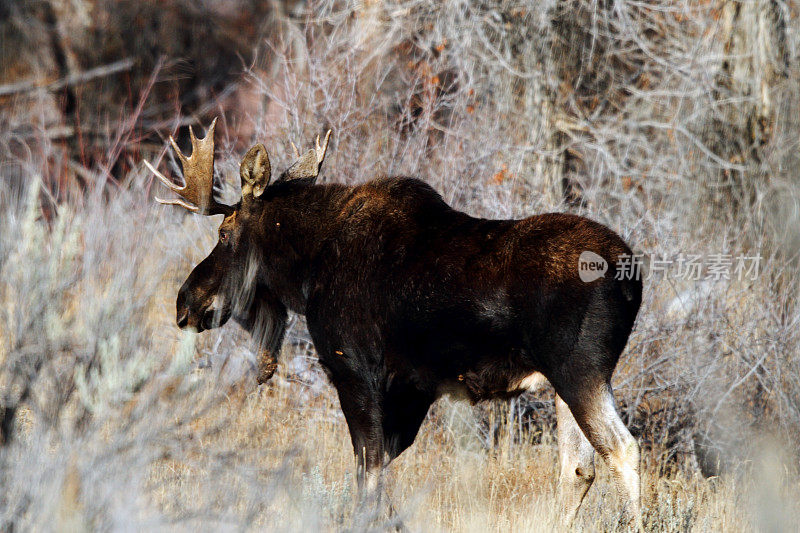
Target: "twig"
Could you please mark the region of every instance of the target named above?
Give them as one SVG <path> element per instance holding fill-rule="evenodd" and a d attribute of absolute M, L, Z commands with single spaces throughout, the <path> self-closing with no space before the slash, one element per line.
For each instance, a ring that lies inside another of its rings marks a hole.
<path fill-rule="evenodd" d="M 54 92 L 68 86 L 83 84 L 94 79 L 108 76 L 131 69 L 134 64 L 134 58 L 127 58 L 116 62 L 71 75 L 56 81 L 49 83 L 41 79 L 31 80 L 0 86 L 0 97 L 42 91 Z"/>

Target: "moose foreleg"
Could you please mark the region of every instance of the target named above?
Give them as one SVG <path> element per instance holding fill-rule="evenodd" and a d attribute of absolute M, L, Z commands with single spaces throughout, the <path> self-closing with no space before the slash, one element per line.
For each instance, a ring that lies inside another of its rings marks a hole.
<path fill-rule="evenodd" d="M 356 477 L 358 494 L 356 511 L 359 519 L 365 521 L 365 525 L 382 517 L 383 475 L 385 448 L 382 420 L 383 416 L 382 408 L 383 398 L 375 380 L 356 371 L 357 366 L 349 361 L 346 354 L 336 355 L 340 358 L 334 364 L 329 366 L 331 379 L 338 392 L 341 407 L 346 419 L 352 442 L 356 463 Z"/>
<path fill-rule="evenodd" d="M 368 413 L 374 409 L 367 407 L 362 412 L 358 422 L 351 423 L 352 417 L 348 418 L 348 424 L 351 433 L 356 461 L 356 476 L 358 492 L 358 502 L 362 509 L 366 510 L 371 514 L 378 514 L 383 494 L 383 476 L 384 460 L 383 433 L 377 416 L 378 424 L 371 423 L 359 424 L 373 418 Z"/>

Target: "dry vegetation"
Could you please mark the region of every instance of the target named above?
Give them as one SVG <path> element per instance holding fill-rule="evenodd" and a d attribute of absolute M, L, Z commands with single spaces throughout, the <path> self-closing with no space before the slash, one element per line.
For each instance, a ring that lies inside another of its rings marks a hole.
<path fill-rule="evenodd" d="M 475 215 L 499 218 L 556 210 L 584 213 L 616 229 L 640 252 L 674 259 L 680 254 L 744 254 L 762 258 L 757 279 L 686 281 L 672 275 L 647 278 L 642 313 L 614 380 L 625 419 L 643 443 L 645 525 L 656 531 L 789 530 L 800 517 L 797 441 L 800 437 L 800 320 L 798 298 L 800 88 L 798 6 L 793 2 L 671 1 L 391 1 L 229 2 L 64 0 L 0 1 L 0 530 L 102 529 L 108 530 L 179 529 L 361 530 L 375 521 L 354 511 L 350 440 L 333 391 L 321 375 L 301 317 L 293 320 L 278 373 L 269 385 L 255 389 L 249 340 L 234 324 L 198 336 L 184 335 L 174 326 L 174 298 L 178 285 L 214 243 L 214 222 L 155 204 L 142 160 L 165 156 L 165 135 L 220 114 L 218 171 L 233 192 L 239 156 L 255 140 L 266 143 L 278 168 L 290 160 L 289 140 L 307 142 L 326 127 L 335 130 L 322 180 L 357 183 L 381 174 L 410 174 L 428 180 L 450 203 Z M 534 531 L 554 529 L 556 455 L 551 392 L 505 404 L 472 407 L 441 401 L 435 405 L 414 446 L 392 464 L 389 491 L 399 515 L 413 531 Z M 591 530 L 618 530 L 618 500 L 602 465 L 576 524 Z"/>

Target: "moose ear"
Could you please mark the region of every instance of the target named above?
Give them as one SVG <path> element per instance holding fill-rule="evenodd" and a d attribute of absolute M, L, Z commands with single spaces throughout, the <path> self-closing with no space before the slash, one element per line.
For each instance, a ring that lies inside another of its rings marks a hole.
<path fill-rule="evenodd" d="M 271 175 L 271 167 L 268 155 L 265 147 L 261 144 L 257 144 L 250 149 L 244 157 L 241 163 L 240 169 L 242 196 L 244 197 L 251 193 L 254 198 L 259 198 L 268 185 Z"/>

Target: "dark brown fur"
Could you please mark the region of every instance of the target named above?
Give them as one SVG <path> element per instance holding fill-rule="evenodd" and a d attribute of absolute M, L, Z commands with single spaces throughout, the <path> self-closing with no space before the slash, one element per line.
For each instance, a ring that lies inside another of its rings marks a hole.
<path fill-rule="evenodd" d="M 601 387 L 607 385 L 634 323 L 641 300 L 641 281 L 614 279 L 614 268 L 620 256 L 632 253 L 619 236 L 601 224 L 570 214 L 544 214 L 520 220 L 491 220 L 475 218 L 449 207 L 436 191 L 422 181 L 409 178 L 379 179 L 354 187 L 281 178 L 267 187 L 259 198 L 245 196 L 221 226 L 218 246 L 191 272 L 178 297 L 178 325 L 202 328 L 217 326 L 232 316 L 257 337 L 265 363 L 259 371 L 262 380 L 269 375 L 283 336 L 288 310 L 305 315 L 321 364 L 337 390 L 359 462 L 359 479 L 382 464 L 385 452 L 391 461 L 412 443 L 431 403 L 445 390 L 462 389 L 473 402 L 518 394 L 520 380 L 534 372 L 543 373 L 568 405 L 584 432 L 589 431 L 592 406 Z M 578 256 L 585 250 L 601 255 L 610 265 L 606 276 L 587 284 L 578 277 Z"/>

